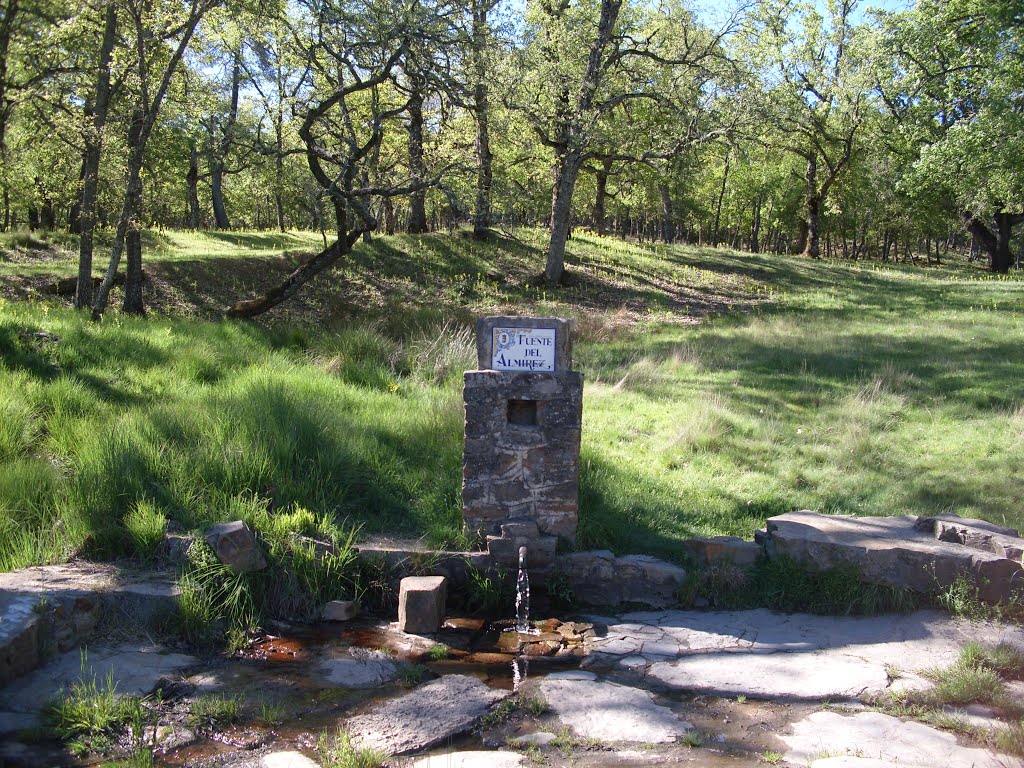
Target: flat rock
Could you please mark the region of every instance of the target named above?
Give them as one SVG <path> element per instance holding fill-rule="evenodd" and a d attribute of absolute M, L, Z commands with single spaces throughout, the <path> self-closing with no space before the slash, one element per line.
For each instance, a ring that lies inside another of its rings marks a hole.
<path fill-rule="evenodd" d="M 9 712 L 0 712 L 0 736 L 4 736 L 16 733 L 28 729 L 33 729 L 39 727 L 42 723 L 40 717 L 35 713 Z"/>
<path fill-rule="evenodd" d="M 873 758 L 869 758 L 853 756 L 833 756 L 816 760 L 810 764 L 810 768 L 900 768 L 897 765 L 889 761 Z"/>
<path fill-rule="evenodd" d="M 508 696 L 509 692 L 492 689 L 478 679 L 462 675 L 449 675 L 425 684 L 409 694 L 384 703 L 371 712 L 350 718 L 343 722 L 357 746 L 377 748 L 394 756 L 436 745 L 469 729 L 495 704 Z"/>
<path fill-rule="evenodd" d="M 822 757 L 853 757 L 878 761 L 873 763 L 824 763 L 827 768 L 838 766 L 865 766 L 896 765 L 904 768 L 998 768 L 1006 763 L 984 749 L 960 746 L 955 736 L 913 721 L 906 722 L 884 714 L 869 712 L 846 715 L 820 710 L 793 724 L 791 733 L 777 736 L 787 745 L 786 761 L 795 765 L 812 765 L 819 768 L 823 765 Z"/>
<path fill-rule="evenodd" d="M 162 677 L 175 673 L 198 663 L 196 658 L 188 655 L 166 652 L 158 646 L 141 646 L 124 644 L 110 647 L 95 646 L 89 649 L 84 667 L 78 650 L 63 654 L 45 666 L 7 686 L 0 694 L 0 707 L 15 712 L 32 712 L 40 710 L 49 700 L 60 695 L 78 681 L 90 681 L 94 675 L 98 684 L 103 685 L 109 672 L 116 686 L 116 693 L 123 695 L 145 695 L 152 691 Z"/>
<path fill-rule="evenodd" d="M 941 541 L 933 533 L 919 529 L 917 516 L 879 517 L 851 517 L 820 514 L 805 510 L 769 518 L 766 525 L 765 548 L 770 557 L 785 555 L 818 569 L 855 564 L 864 580 L 873 583 L 906 587 L 923 592 L 951 585 L 965 574 L 976 582 L 981 599 L 994 602 L 1011 598 L 1014 589 L 1024 581 L 1024 566 L 1021 561 L 953 541 Z M 1003 543 L 1009 546 L 1009 537 L 1002 536 Z M 1024 543 L 1018 539 L 1018 551 Z"/>
<path fill-rule="evenodd" d="M 267 754 L 262 757 L 262 764 L 263 768 L 320 768 L 319 764 L 301 753 L 294 751 L 284 751 Z"/>
<path fill-rule="evenodd" d="M 501 751 L 462 751 L 439 754 L 421 758 L 407 764 L 409 768 L 519 768 L 525 765 L 525 757 L 515 752 Z"/>
<path fill-rule="evenodd" d="M 867 663 L 851 658 L 825 653 L 746 654 L 726 653 L 712 653 L 686 657 L 675 661 L 653 663 L 648 670 L 648 677 L 670 688 L 728 696 L 742 695 L 764 699 L 783 698 L 818 700 L 832 696 L 855 697 L 867 692 L 882 691 L 888 684 L 888 676 L 883 665 Z"/>
<path fill-rule="evenodd" d="M 336 658 L 323 660 L 318 667 L 320 681 L 335 686 L 350 688 L 369 688 L 379 686 L 394 679 L 398 673 L 398 667 L 394 661 L 381 654 L 377 657 L 358 658 Z"/>
<path fill-rule="evenodd" d="M 553 674 L 546 677 L 539 685 L 542 696 L 559 719 L 581 737 L 609 742 L 670 743 L 690 729 L 689 724 L 682 722 L 667 708 L 655 703 L 653 695 L 646 691 L 594 678 L 590 679 Z"/>

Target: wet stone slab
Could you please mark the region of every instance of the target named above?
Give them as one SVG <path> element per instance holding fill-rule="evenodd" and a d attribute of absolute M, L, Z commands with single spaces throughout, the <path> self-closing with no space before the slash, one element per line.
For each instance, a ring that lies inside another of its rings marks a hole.
<path fill-rule="evenodd" d="M 456 751 L 437 754 L 409 761 L 401 764 L 402 768 L 520 768 L 527 765 L 526 758 L 522 755 L 514 752 L 502 751 Z"/>
<path fill-rule="evenodd" d="M 160 646 L 123 644 L 109 647 L 97 646 L 90 648 L 85 656 L 77 650 L 63 654 L 42 668 L 17 680 L 0 691 L 0 709 L 15 712 L 36 712 L 50 700 L 59 696 L 77 682 L 96 680 L 102 687 L 109 673 L 116 686 L 117 693 L 124 695 L 144 695 L 152 691 L 162 678 L 199 663 L 195 657 L 176 653 L 167 653 Z"/>
<path fill-rule="evenodd" d="M 850 757 L 880 761 L 863 765 L 894 765 L 903 768 L 1000 768 L 1014 764 L 1010 758 L 995 756 L 985 749 L 965 747 L 958 744 L 955 736 L 913 721 L 903 721 L 880 713 L 866 712 L 848 715 L 820 710 L 793 724 L 792 733 L 780 736 L 789 748 L 784 758 L 789 764 L 826 768 L 845 765 L 860 766 L 861 762 L 851 762 Z M 830 763 L 823 758 L 846 758 L 846 762 L 836 760 Z"/>
<path fill-rule="evenodd" d="M 398 674 L 398 666 L 384 653 L 377 651 L 369 651 L 355 654 L 353 658 L 330 658 L 322 660 L 319 665 L 315 677 L 320 683 L 349 688 L 370 688 L 382 685 L 396 678 Z"/>
<path fill-rule="evenodd" d="M 492 689 L 478 679 L 462 675 L 448 675 L 426 684 L 410 693 L 375 707 L 372 711 L 345 720 L 342 724 L 352 736 L 354 743 L 361 747 L 373 747 L 394 756 L 426 748 L 444 741 L 473 727 L 492 706 L 508 696 L 509 692 Z"/>
<path fill-rule="evenodd" d="M 834 697 L 850 698 L 885 689 L 889 682 L 885 667 L 830 653 L 782 653 L 767 655 L 724 653 L 714 653 L 686 657 L 675 661 L 651 664 L 647 678 L 668 687 L 724 696 L 742 695 L 759 698 L 783 698 L 819 700 Z"/>
<path fill-rule="evenodd" d="M 692 728 L 690 724 L 679 720 L 669 708 L 657 704 L 652 694 L 643 690 L 598 679 L 596 675 L 582 671 L 551 674 L 540 683 L 539 689 L 544 699 L 555 714 L 580 737 L 600 740 L 604 742 L 671 743 Z"/>

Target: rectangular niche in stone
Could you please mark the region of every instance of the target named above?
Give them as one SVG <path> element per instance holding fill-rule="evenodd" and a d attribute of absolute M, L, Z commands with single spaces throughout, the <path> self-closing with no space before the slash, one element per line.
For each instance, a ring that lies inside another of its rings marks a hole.
<path fill-rule="evenodd" d="M 501 317 L 480 319 L 477 326 L 480 370 L 464 373 L 464 396 L 466 415 L 463 474 L 463 504 L 466 529 L 481 536 L 498 536 L 503 525 L 534 522 L 541 536 L 556 536 L 574 544 L 578 514 L 578 484 L 583 382 L 582 374 L 571 370 L 571 323 L 561 319 Z M 552 369 L 496 370 L 492 365 L 495 356 L 510 350 L 517 353 L 533 348 L 542 349 L 540 355 L 513 355 L 509 360 L 541 360 Z"/>

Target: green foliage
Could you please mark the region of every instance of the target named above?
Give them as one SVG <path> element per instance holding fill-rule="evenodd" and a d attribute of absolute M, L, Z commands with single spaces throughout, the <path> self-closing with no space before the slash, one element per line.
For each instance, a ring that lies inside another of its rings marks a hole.
<path fill-rule="evenodd" d="M 414 686 L 420 684 L 430 672 L 424 664 L 405 664 L 400 667 L 399 672 L 399 678 L 405 685 Z"/>
<path fill-rule="evenodd" d="M 442 643 L 431 645 L 428 650 L 427 655 L 431 660 L 436 661 L 443 660 L 448 658 L 450 650 L 448 646 Z"/>
<path fill-rule="evenodd" d="M 181 592 L 179 616 L 182 631 L 189 640 L 200 645 L 211 645 L 226 637 L 233 650 L 243 647 L 265 617 L 315 618 L 324 604 L 332 600 L 355 600 L 364 594 L 360 561 L 354 547 L 355 531 L 343 529 L 326 516 L 317 516 L 302 507 L 271 513 L 266 502 L 248 494 L 234 499 L 233 509 L 254 531 L 268 562 L 267 568 L 249 573 L 238 573 L 218 560 L 206 542 L 198 538 L 190 548 L 188 564 L 179 581 Z"/>
<path fill-rule="evenodd" d="M 961 651 L 959 662 L 961 666 L 988 669 L 996 673 L 1004 680 L 1024 680 L 1024 650 L 1010 643 L 1000 643 L 992 647 L 988 647 L 978 643 L 968 643 Z"/>
<path fill-rule="evenodd" d="M 497 615 L 503 611 L 507 611 L 514 602 L 515 588 L 507 572 L 501 568 L 494 571 L 482 570 L 468 565 L 465 588 L 451 594 L 451 599 L 460 609 L 472 614 Z"/>
<path fill-rule="evenodd" d="M 680 742 L 685 745 L 691 748 L 695 748 L 701 746 L 702 742 L 702 738 L 699 732 L 695 730 L 689 730 L 681 737 Z"/>
<path fill-rule="evenodd" d="M 348 733 L 340 729 L 333 738 L 324 733 L 320 735 L 317 745 L 317 751 L 324 768 L 382 768 L 388 759 L 388 755 L 380 750 L 366 747 L 362 748 L 355 747 Z"/>
<path fill-rule="evenodd" d="M 961 706 L 973 703 L 990 704 L 1004 694 L 1005 688 L 998 674 L 992 670 L 984 667 L 966 664 L 961 661 L 946 670 L 930 670 L 925 674 L 936 683 L 935 695 L 939 701 L 950 705 Z"/>

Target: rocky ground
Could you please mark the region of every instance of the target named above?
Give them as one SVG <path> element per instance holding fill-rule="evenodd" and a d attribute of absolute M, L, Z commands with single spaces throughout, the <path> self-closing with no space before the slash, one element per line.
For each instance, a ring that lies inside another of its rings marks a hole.
<path fill-rule="evenodd" d="M 158 745 L 156 764 L 245 768 L 307 767 L 327 764 L 315 746 L 320 735 L 348 730 L 354 746 L 393 754 L 387 765 L 423 768 L 489 766 L 616 766 L 690 763 L 705 766 L 772 764 L 818 768 L 893 766 L 973 768 L 1020 765 L 1016 759 L 989 749 L 988 729 L 1006 728 L 996 707 L 948 713 L 945 730 L 889 714 L 885 705 L 933 684 L 920 672 L 953 664 L 967 642 L 1024 644 L 1024 628 L 957 621 L 937 612 L 869 618 L 831 618 L 758 611 L 731 612 L 669 611 L 579 617 L 585 628 L 587 656 L 543 659 L 507 654 L 473 622 L 454 622 L 437 637 L 401 636 L 394 624 L 372 620 L 302 629 L 283 627 L 235 657 L 202 659 L 170 651 L 142 638 L 91 646 L 85 664 L 76 649 L 0 690 L 0 766 L 75 764 L 65 753 L 39 736 L 39 708 L 85 674 L 102 682 L 110 672 L 120 693 L 162 693 L 148 700 L 155 726 L 146 736 Z M 202 698 L 238 701 L 234 724 L 211 722 L 194 715 Z M 1010 684 L 1010 696 L 1024 705 L 1024 692 Z"/>

